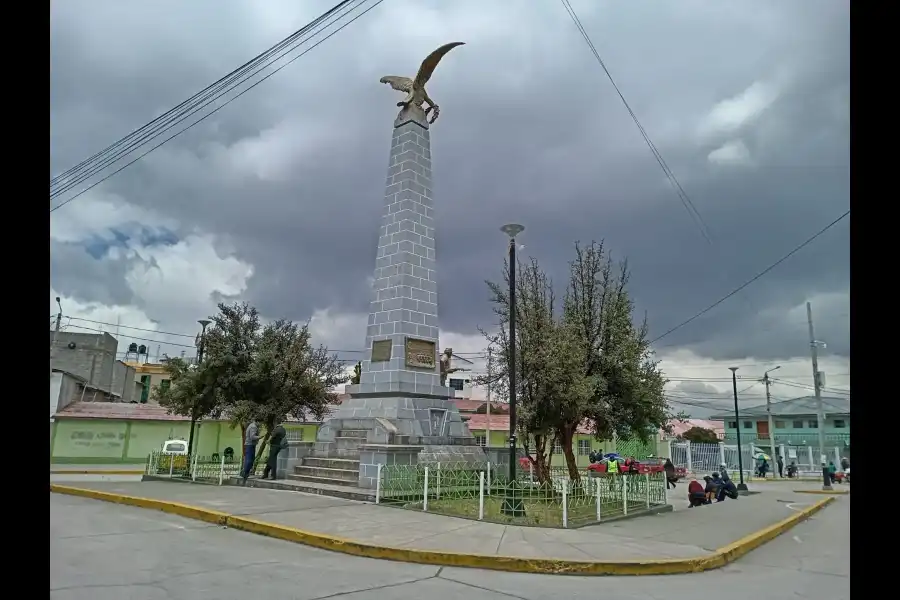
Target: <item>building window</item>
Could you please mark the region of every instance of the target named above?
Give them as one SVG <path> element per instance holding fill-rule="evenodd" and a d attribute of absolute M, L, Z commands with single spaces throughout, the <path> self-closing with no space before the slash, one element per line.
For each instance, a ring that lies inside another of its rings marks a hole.
<path fill-rule="evenodd" d="M 803 429 L 804 427 L 804 422 L 799 420 L 796 420 L 792 422 L 792 427 L 795 429 Z"/>
<path fill-rule="evenodd" d="M 159 387 L 161 391 L 165 391 L 169 389 L 171 381 L 168 379 L 164 379 L 160 381 Z"/>
<path fill-rule="evenodd" d="M 591 441 L 588 439 L 579 439 L 578 442 L 578 448 L 577 446 L 578 455 L 582 456 L 586 456 L 590 454 L 591 450 Z"/>
<path fill-rule="evenodd" d="M 476 435 L 475 437 L 476 445 L 481 447 L 485 447 L 486 445 L 486 436 L 482 435 Z"/>
<path fill-rule="evenodd" d="M 785 429 L 785 421 L 777 421 L 777 419 L 774 423 L 775 428 L 778 429 Z"/>
<path fill-rule="evenodd" d="M 735 421 L 728 421 L 727 426 L 730 429 L 737 429 L 737 422 Z"/>
<path fill-rule="evenodd" d="M 303 441 L 303 429 L 296 428 L 286 429 L 286 439 L 290 441 Z"/>
<path fill-rule="evenodd" d="M 808 423 L 808 427 L 812 429 L 814 429 L 818 428 L 818 424 L 817 420 L 809 420 Z"/>
<path fill-rule="evenodd" d="M 836 419 L 832 422 L 834 423 L 834 428 L 846 428 L 846 420 Z"/>
<path fill-rule="evenodd" d="M 753 427 L 753 422 L 751 421 L 743 421 L 742 425 L 744 429 L 752 429 Z"/>
<path fill-rule="evenodd" d="M 465 381 L 466 380 L 460 379 L 451 378 L 449 381 L 449 387 L 454 390 L 461 391 L 464 389 Z"/>
<path fill-rule="evenodd" d="M 560 441 L 556 438 L 554 441 L 552 453 L 555 454 L 562 454 L 563 452 L 562 446 Z"/>

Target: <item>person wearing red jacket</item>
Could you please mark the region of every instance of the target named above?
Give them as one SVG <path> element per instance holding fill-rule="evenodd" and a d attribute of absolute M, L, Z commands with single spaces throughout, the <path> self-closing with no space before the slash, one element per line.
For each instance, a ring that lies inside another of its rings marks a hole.
<path fill-rule="evenodd" d="M 707 496 L 705 486 L 695 479 L 688 484 L 688 491 L 689 507 L 700 506 L 707 503 Z"/>

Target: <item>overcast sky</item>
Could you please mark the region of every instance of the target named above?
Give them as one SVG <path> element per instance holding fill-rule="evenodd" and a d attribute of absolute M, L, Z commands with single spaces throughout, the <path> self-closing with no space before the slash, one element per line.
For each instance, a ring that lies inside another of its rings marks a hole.
<path fill-rule="evenodd" d="M 574 240 L 604 239 L 615 258 L 629 258 L 637 311 L 647 311 L 654 338 L 683 321 L 767 267 L 849 208 L 849 5 L 846 1 L 704 0 L 606 2 L 571 0 L 587 31 L 636 115 L 708 225 L 714 242 L 704 241 L 618 97 L 559 1 L 386 0 L 371 12 L 193 129 L 51 215 L 51 314 L 59 294 L 69 330 L 113 329 L 84 319 L 120 324 L 121 350 L 132 339 L 171 354 L 192 352 L 197 320 L 214 312 L 216 301 L 249 300 L 268 318 L 311 319 L 317 341 L 344 352 L 362 348 L 392 124 L 399 95 L 377 80 L 387 74 L 413 76 L 424 55 L 449 40 L 467 42 L 444 58 L 427 89 L 443 111 L 432 131 L 442 345 L 475 354 L 485 347 L 476 329 L 493 323 L 484 280 L 498 278 L 506 246 L 498 227 L 508 221 L 524 223 L 524 252 L 537 258 L 562 286 Z M 330 8 L 334 1 L 74 0 L 51 5 L 51 177 L 64 171 L 188 98 Z M 749 387 L 766 369 L 782 364 L 779 399 L 812 393 L 805 302 L 811 300 L 830 389 L 849 390 L 849 218 L 720 307 L 660 340 L 655 347 L 669 377 L 671 396 L 696 417 L 729 405 L 730 365 L 740 365 L 747 405 L 762 401 L 762 386 Z M 51 202 L 55 206 L 99 176 Z"/>

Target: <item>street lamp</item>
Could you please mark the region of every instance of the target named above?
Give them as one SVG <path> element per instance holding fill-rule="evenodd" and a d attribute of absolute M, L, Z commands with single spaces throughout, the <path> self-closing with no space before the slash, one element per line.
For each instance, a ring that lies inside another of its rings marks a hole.
<path fill-rule="evenodd" d="M 740 367 L 731 367 L 728 369 L 732 372 L 733 386 L 734 408 L 738 455 L 739 477 L 739 483 L 737 487 L 738 491 L 747 491 L 748 487 L 744 481 L 743 471 L 742 448 L 741 444 L 740 421 L 738 405 L 738 398 L 736 372 Z"/>
<path fill-rule="evenodd" d="M 202 325 L 202 330 L 200 336 L 200 344 L 199 342 L 197 361 L 198 363 L 202 362 L 204 351 L 205 333 L 206 327 L 212 322 L 206 319 L 202 319 L 197 322 Z"/>
<path fill-rule="evenodd" d="M 191 424 L 188 443 L 188 456 L 191 457 L 194 438 L 196 424 L 198 420 L 197 415 L 197 399 L 195 399 L 192 407 L 191 416 Z M 206 319 L 202 319 L 197 321 L 201 325 L 202 329 L 198 346 L 197 364 L 198 366 L 202 362 L 205 342 L 205 330 L 211 321 Z"/>
<path fill-rule="evenodd" d="M 516 290 L 515 282 L 516 270 L 516 236 L 524 230 L 524 226 L 517 224 L 507 224 L 500 229 L 509 236 L 509 361 L 508 368 L 509 390 L 509 480 L 506 490 L 506 495 L 501 509 L 502 513 L 511 516 L 520 517 L 525 515 L 524 504 L 521 495 L 516 488 L 516 432 L 517 428 L 516 417 Z"/>

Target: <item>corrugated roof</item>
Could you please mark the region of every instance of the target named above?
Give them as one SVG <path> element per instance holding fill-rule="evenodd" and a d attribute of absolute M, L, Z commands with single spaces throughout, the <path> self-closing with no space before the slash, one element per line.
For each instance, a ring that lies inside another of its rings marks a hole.
<path fill-rule="evenodd" d="M 190 421 L 189 417 L 180 415 L 170 414 L 166 408 L 155 404 L 144 404 L 113 402 L 74 402 L 56 413 L 55 418 L 111 419 L 116 420 L 159 421 Z M 298 423 L 304 422 L 313 423 L 310 421 L 302 421 L 289 417 L 285 422 Z"/>
<path fill-rule="evenodd" d="M 484 431 L 488 430 L 488 419 L 486 414 L 466 414 L 463 418 L 468 418 L 467 423 L 470 430 L 475 430 Z M 492 414 L 490 420 L 490 431 L 509 431 L 509 415 L 505 414 Z M 591 434 L 591 429 L 587 424 L 583 424 L 576 429 L 578 434 Z"/>
<path fill-rule="evenodd" d="M 673 432 L 666 435 L 676 436 L 683 435 L 685 432 L 694 427 L 699 427 L 712 430 L 718 435 L 724 435 L 725 431 L 724 425 L 724 421 L 719 421 L 695 419 L 688 419 L 684 421 L 673 420 L 669 424 Z"/>
<path fill-rule="evenodd" d="M 817 404 L 815 396 L 805 396 L 771 403 L 771 412 L 774 417 L 813 416 L 817 415 Z M 822 398 L 825 414 L 830 415 L 850 415 L 850 397 L 827 397 L 823 396 Z M 741 409 L 739 413 L 741 417 L 767 417 L 766 405 L 760 405 Z M 730 413 L 711 416 L 712 419 L 733 420 L 734 416 Z"/>
<path fill-rule="evenodd" d="M 455 399 L 454 402 L 457 408 L 462 412 L 473 412 L 486 405 L 488 403 L 484 400 L 466 399 Z M 491 402 L 492 412 L 496 410 L 497 411 L 506 410 L 506 405 L 498 402 Z"/>

